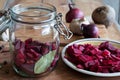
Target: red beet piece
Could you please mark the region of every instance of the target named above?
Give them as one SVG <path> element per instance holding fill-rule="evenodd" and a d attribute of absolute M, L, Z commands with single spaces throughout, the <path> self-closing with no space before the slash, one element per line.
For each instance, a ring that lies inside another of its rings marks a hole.
<path fill-rule="evenodd" d="M 101 72 L 104 73 L 109 73 L 110 71 L 110 66 L 101 66 L 102 70 Z"/>
<path fill-rule="evenodd" d="M 74 59 L 70 57 L 66 57 L 65 55 L 65 58 L 74 64 L 77 65 L 83 63 L 81 61 L 75 58 Z"/>
<path fill-rule="evenodd" d="M 32 49 L 30 49 L 29 52 L 26 53 L 27 60 L 28 59 L 30 59 L 34 61 L 37 61 L 42 55 L 38 53 Z"/>
<path fill-rule="evenodd" d="M 43 55 L 47 54 L 50 50 L 50 47 L 46 45 L 42 45 L 41 48 L 41 54 Z"/>
<path fill-rule="evenodd" d="M 84 55 L 80 55 L 79 58 L 79 60 L 83 62 L 84 63 L 88 61 L 88 60 Z"/>
<path fill-rule="evenodd" d="M 78 63 L 77 68 L 81 69 L 85 69 L 84 68 L 80 63 L 79 65 Z"/>
<path fill-rule="evenodd" d="M 45 45 L 50 47 L 51 50 L 56 50 L 57 49 L 59 44 L 56 42 L 48 42 L 46 43 L 45 44 Z"/>
<path fill-rule="evenodd" d="M 98 68 L 97 72 L 108 73 L 110 73 L 110 70 L 111 66 L 98 66 L 97 70 Z"/>
<path fill-rule="evenodd" d="M 32 49 L 33 50 L 39 54 L 41 54 L 41 46 L 37 46 L 35 45 L 33 46 L 34 45 L 26 47 L 26 51 L 28 52 Z"/>
<path fill-rule="evenodd" d="M 20 65 L 25 63 L 25 59 L 15 59 L 15 64 L 18 66 L 22 66 Z"/>
<path fill-rule="evenodd" d="M 41 46 L 45 44 L 43 43 L 42 43 L 36 40 L 35 40 L 33 41 L 32 41 L 31 45 L 36 46 Z"/>
<path fill-rule="evenodd" d="M 15 44 L 14 47 L 15 45 L 15 50 L 20 50 L 20 49 L 24 50 L 25 46 L 24 42 L 20 41 L 21 40 L 16 40 Z"/>
<path fill-rule="evenodd" d="M 26 64 L 35 64 L 33 63 L 37 62 L 31 59 L 27 59 L 26 62 Z"/>
<path fill-rule="evenodd" d="M 72 55 L 77 56 L 78 56 L 82 54 L 81 50 L 77 49 L 73 49 L 74 54 Z"/>
<path fill-rule="evenodd" d="M 67 50 L 66 51 L 69 56 L 72 57 L 74 53 L 73 48 L 74 50 L 73 46 L 68 46 Z"/>
<path fill-rule="evenodd" d="M 80 49 L 78 49 L 79 47 L 75 47 L 75 45 L 70 46 L 67 48 L 67 52 L 70 57 L 73 57 L 75 58 L 80 55 L 82 54 L 81 50 Z M 77 45 L 76 45 L 77 46 Z M 74 48 L 75 47 L 75 48 Z"/>
<path fill-rule="evenodd" d="M 38 59 L 42 57 L 43 56 L 35 51 L 36 50 L 30 49 L 30 51 L 33 56 L 33 60 L 37 61 Z"/>
<path fill-rule="evenodd" d="M 32 49 L 36 51 L 38 53 L 42 55 L 43 55 L 47 54 L 50 50 L 50 47 L 52 47 L 44 43 L 36 42 L 38 41 L 33 41 L 31 46 L 33 46 L 33 48 Z"/>
<path fill-rule="evenodd" d="M 19 51 L 18 52 L 16 55 L 15 62 L 17 66 L 21 66 L 20 65 L 25 63 L 26 57 L 23 52 Z"/>
<path fill-rule="evenodd" d="M 31 52 L 34 54 L 35 55 L 39 55 L 36 53 L 42 54 L 40 55 L 44 55 L 48 53 L 50 49 L 51 48 L 47 45 L 43 43 L 37 42 L 39 41 L 34 41 L 30 38 L 31 39 L 27 39 L 25 42 L 26 48 L 25 48 L 27 53 L 28 52 L 32 53 Z M 32 51 L 30 52 L 30 51 L 32 48 Z"/>
<path fill-rule="evenodd" d="M 32 53 L 26 53 L 26 57 L 29 59 L 32 59 L 33 61 L 34 55 L 33 57 Z"/>
<path fill-rule="evenodd" d="M 57 45 L 54 41 L 54 43 L 52 43 L 52 50 L 56 50 L 57 49 Z"/>
<path fill-rule="evenodd" d="M 28 38 L 30 39 L 25 40 L 25 44 L 27 45 L 32 43 L 32 41 L 33 43 L 32 38 Z"/>
<path fill-rule="evenodd" d="M 105 50 L 106 49 L 110 51 L 115 51 L 116 49 L 112 44 L 111 45 L 109 41 L 105 41 L 107 42 L 104 42 L 99 45 L 99 49 L 101 50 Z"/>
<path fill-rule="evenodd" d="M 20 67 L 21 70 L 26 73 L 32 75 L 34 74 L 34 64 L 22 64 Z"/>
<path fill-rule="evenodd" d="M 102 56 L 105 57 L 109 57 L 111 54 L 111 52 L 106 49 L 102 52 Z"/>
<path fill-rule="evenodd" d="M 36 50 L 30 49 L 30 51 L 34 58 L 40 57 L 39 56 L 40 54 L 35 51 Z"/>
<path fill-rule="evenodd" d="M 84 51 L 85 47 L 84 49 L 84 45 L 73 44 L 72 47 L 73 45 L 73 49 L 78 49 L 82 51 Z"/>
<path fill-rule="evenodd" d="M 111 57 L 116 60 L 120 61 L 120 57 L 118 57 L 113 54 L 112 53 Z"/>
<path fill-rule="evenodd" d="M 102 51 L 95 47 L 94 49 L 90 50 L 90 54 L 93 55 L 101 54 L 102 52 Z"/>
<path fill-rule="evenodd" d="M 85 44 L 84 46 L 85 48 L 83 53 L 89 55 L 93 55 L 99 52 L 98 51 L 96 48 L 97 47 L 95 47 L 90 44 Z"/>
<path fill-rule="evenodd" d="M 80 45 L 79 44 L 78 49 L 81 50 L 82 53 L 85 49 L 83 45 Z"/>
<path fill-rule="evenodd" d="M 78 49 L 79 47 L 79 45 L 75 44 L 72 45 L 74 49 Z"/>
<path fill-rule="evenodd" d="M 19 59 L 25 59 L 26 57 L 22 51 L 20 50 L 19 50 L 17 55 L 15 56 Z"/>
<path fill-rule="evenodd" d="M 89 70 L 88 68 L 87 70 L 95 72 L 99 71 L 98 70 L 98 66 L 94 65 L 90 67 L 89 66 Z"/>

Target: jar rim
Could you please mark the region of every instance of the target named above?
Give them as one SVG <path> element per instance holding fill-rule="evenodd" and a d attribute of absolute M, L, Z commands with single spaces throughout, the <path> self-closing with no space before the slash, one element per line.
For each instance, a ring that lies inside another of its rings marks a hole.
<path fill-rule="evenodd" d="M 54 19 L 55 19 L 56 11 L 56 7 L 51 4 L 47 3 L 40 3 L 32 2 L 34 3 L 26 2 L 25 3 L 21 3 L 13 6 L 13 7 L 10 8 L 11 18 L 16 21 L 18 22 L 22 22 L 26 23 L 28 21 L 24 21 L 18 18 L 19 17 L 24 17 L 28 18 L 29 16 L 29 18 L 36 17 L 37 18 L 38 17 L 42 17 L 51 16 L 49 19 L 41 21 L 35 22 L 29 22 L 32 23 L 39 23 L 37 24 L 41 23 L 51 21 Z M 42 9 L 43 9 L 49 12 L 45 13 L 46 14 L 36 14 L 38 15 L 34 14 L 32 15 L 22 14 L 20 13 L 28 10 L 32 10 L 30 9 L 39 9 L 37 10 Z M 16 19 L 17 16 L 18 19 Z"/>

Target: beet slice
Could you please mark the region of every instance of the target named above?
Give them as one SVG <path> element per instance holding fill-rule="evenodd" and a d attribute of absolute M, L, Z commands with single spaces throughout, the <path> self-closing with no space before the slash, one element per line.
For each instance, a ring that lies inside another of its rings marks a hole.
<path fill-rule="evenodd" d="M 25 46 L 24 42 L 23 42 L 20 40 L 16 40 L 15 44 L 14 42 L 15 50 L 20 50 L 20 49 L 24 50 Z"/>
<path fill-rule="evenodd" d="M 41 54 L 44 55 L 48 53 L 49 53 L 50 49 L 50 47 L 46 45 L 42 45 L 41 50 Z"/>
<path fill-rule="evenodd" d="M 99 45 L 99 49 L 101 50 L 105 50 L 106 49 L 110 51 L 115 51 L 116 49 L 112 44 L 111 45 L 109 41 L 105 41 L 107 42 L 104 42 Z"/>
<path fill-rule="evenodd" d="M 16 55 L 15 60 L 16 65 L 19 66 L 20 66 L 20 65 L 25 63 L 26 57 L 23 52 L 22 53 L 20 49 Z"/>

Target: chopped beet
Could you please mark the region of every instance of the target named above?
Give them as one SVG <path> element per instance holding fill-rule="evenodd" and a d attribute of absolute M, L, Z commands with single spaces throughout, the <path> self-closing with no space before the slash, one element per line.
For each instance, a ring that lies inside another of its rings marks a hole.
<path fill-rule="evenodd" d="M 101 63 L 97 60 L 90 60 L 86 62 L 85 65 L 86 68 L 89 68 L 90 66 L 99 65 Z"/>
<path fill-rule="evenodd" d="M 107 41 L 100 44 L 101 45 L 96 46 L 89 44 L 83 44 L 85 45 L 78 44 L 74 44 L 70 46 L 68 46 L 67 51 L 66 49 L 67 55 L 64 57 L 71 62 L 76 65 L 77 68 L 82 69 L 83 69 L 95 72 L 108 73 L 119 72 L 120 70 L 120 49 L 117 48 L 113 46 L 110 42 Z"/>
<path fill-rule="evenodd" d="M 33 59 L 34 58 L 32 54 L 30 53 L 26 53 L 27 58 L 29 59 Z"/>
<path fill-rule="evenodd" d="M 112 58 L 120 61 L 120 57 L 114 56 L 116 55 L 111 55 Z"/>
<path fill-rule="evenodd" d="M 77 68 L 81 69 L 85 69 L 84 68 L 80 63 L 79 65 L 78 63 Z"/>
<path fill-rule="evenodd" d="M 83 53 L 82 52 L 82 51 L 78 49 L 73 49 L 73 51 L 75 54 L 73 55 L 78 56 Z"/>
<path fill-rule="evenodd" d="M 109 57 L 111 53 L 111 52 L 105 49 L 102 53 L 102 56 L 105 57 Z"/>
<path fill-rule="evenodd" d="M 24 51 L 25 46 L 24 42 L 20 41 L 21 40 L 16 40 L 15 46 L 15 50 L 18 50 L 23 49 Z"/>
<path fill-rule="evenodd" d="M 20 65 L 25 63 L 26 57 L 23 52 L 19 51 L 18 52 L 18 53 L 15 58 L 15 62 L 17 66 L 21 66 Z"/>
<path fill-rule="evenodd" d="M 86 57 L 84 55 L 80 55 L 79 58 L 79 60 L 83 62 L 84 63 L 88 61 Z"/>
<path fill-rule="evenodd" d="M 116 49 L 112 44 L 111 45 L 109 41 L 105 41 L 107 42 L 104 42 L 99 45 L 99 49 L 101 50 L 105 50 L 106 49 L 110 51 L 115 51 Z"/>
<path fill-rule="evenodd" d="M 79 45 L 78 49 L 82 51 L 80 52 L 83 52 L 85 48 L 84 47 L 83 45 Z"/>
<path fill-rule="evenodd" d="M 73 48 L 78 49 L 79 47 L 79 45 L 75 44 L 73 44 Z"/>
<path fill-rule="evenodd" d="M 27 59 L 26 62 L 26 64 L 34 64 L 35 62 L 35 61 L 31 59 Z"/>
<path fill-rule="evenodd" d="M 40 54 L 35 51 L 36 50 L 30 49 L 30 51 L 32 54 L 34 58 L 35 58 L 39 57 Z"/>
<path fill-rule="evenodd" d="M 41 48 L 41 54 L 43 55 L 47 54 L 50 50 L 50 47 L 46 45 L 43 45 Z"/>
<path fill-rule="evenodd" d="M 25 44 L 27 45 L 32 43 L 32 41 L 33 43 L 32 38 L 28 38 L 30 39 L 25 40 Z"/>
<path fill-rule="evenodd" d="M 41 46 L 45 44 L 43 43 L 42 43 L 36 40 L 35 40 L 33 41 L 32 41 L 31 45 L 36 46 Z"/>
<path fill-rule="evenodd" d="M 28 74 L 29 74 L 33 75 L 34 73 L 34 64 L 22 64 L 20 68 L 20 69 Z"/>
<path fill-rule="evenodd" d="M 57 48 L 55 41 L 53 44 L 52 42 L 52 50 L 56 50 Z"/>

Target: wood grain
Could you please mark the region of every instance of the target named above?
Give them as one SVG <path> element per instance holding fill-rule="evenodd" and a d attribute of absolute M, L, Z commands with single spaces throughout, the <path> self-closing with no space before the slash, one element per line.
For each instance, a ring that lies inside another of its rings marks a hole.
<path fill-rule="evenodd" d="M 55 70 L 48 75 L 41 78 L 24 78 L 18 75 L 14 72 L 12 68 L 9 64 L 4 67 L 5 68 L 0 69 L 0 80 L 119 80 L 120 78 L 120 77 L 105 78 L 99 77 L 91 76 L 77 72 L 73 70 L 66 65 L 64 63 L 61 59 L 60 57 L 60 59 L 57 66 L 56 66 Z M 74 0 L 76 4 L 76 7 L 80 8 L 83 12 L 84 11 L 85 16 L 90 16 L 93 10 L 97 7 L 104 4 L 101 3 L 102 0 Z M 120 36 L 119 38 L 120 33 L 118 27 L 116 27 L 116 24 L 112 24 L 114 25 L 111 25 L 107 30 L 104 25 L 97 25 L 99 29 L 100 36 L 101 38 L 117 40 L 118 41 L 120 41 Z M 50 3 L 54 5 L 57 9 L 57 12 L 61 12 L 63 15 L 63 21 L 68 28 L 69 26 L 70 25 L 65 22 L 65 16 L 66 12 L 70 9 L 68 9 L 67 0 L 44 0 L 44 2 Z M 60 54 L 62 50 L 65 45 L 73 41 L 83 38 L 83 37 L 75 35 L 69 40 L 64 40 L 64 39 L 61 35 L 60 38 L 62 47 L 60 47 Z M 10 55 L 9 53 L 5 55 L 4 56 L 4 60 L 10 60 Z M 34 1 L 32 0 L 22 0 L 22 2 L 30 1 Z M 35 0 L 38 2 L 40 2 L 40 0 Z M 1 57 L 0 60 L 3 60 Z"/>

